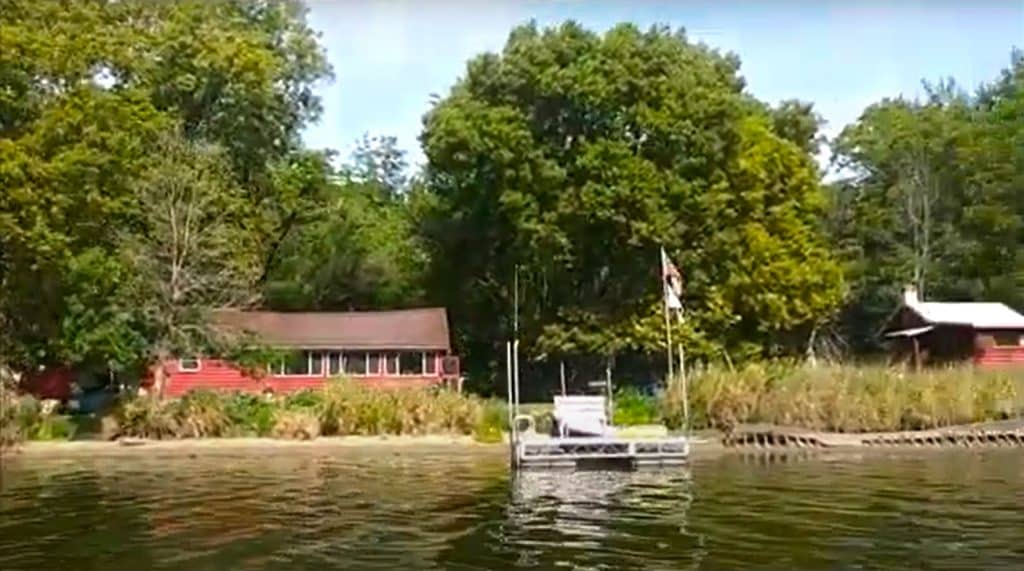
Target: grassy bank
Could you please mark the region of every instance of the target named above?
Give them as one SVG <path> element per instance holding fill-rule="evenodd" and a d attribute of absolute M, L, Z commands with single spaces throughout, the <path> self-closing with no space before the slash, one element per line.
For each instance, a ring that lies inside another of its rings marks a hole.
<path fill-rule="evenodd" d="M 193 392 L 179 399 L 159 399 L 148 397 L 125 399 L 97 423 L 104 438 L 127 437 L 158 439 L 265 437 L 288 439 L 310 439 L 322 436 L 439 435 L 469 435 L 480 442 L 500 441 L 505 423 L 505 409 L 502 404 L 472 396 L 437 390 L 411 389 L 384 391 L 365 388 L 355 383 L 335 381 L 318 390 L 307 390 L 280 397 L 267 397 L 241 393 Z M 43 409 L 39 402 L 26 396 L 12 401 L 6 424 L 10 441 L 67 439 L 74 435 L 78 421 Z"/>
<path fill-rule="evenodd" d="M 866 432 L 928 429 L 1014 417 L 1024 409 L 1024 372 L 1009 370 L 987 371 L 970 367 L 939 369 L 911 372 L 879 366 L 825 365 L 814 367 L 788 364 L 762 363 L 749 365 L 736 370 L 716 366 L 696 371 L 690 375 L 689 394 L 692 427 L 728 430 L 738 424 L 763 423 L 837 432 Z M 671 427 L 681 426 L 683 421 L 682 392 L 679 380 L 671 382 L 661 404 L 664 422 Z"/>

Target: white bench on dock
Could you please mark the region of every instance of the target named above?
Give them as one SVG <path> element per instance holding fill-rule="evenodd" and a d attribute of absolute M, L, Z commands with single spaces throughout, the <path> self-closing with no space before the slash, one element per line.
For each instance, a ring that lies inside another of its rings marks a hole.
<path fill-rule="evenodd" d="M 590 436 L 594 437 L 611 436 L 614 432 L 610 425 L 607 415 L 605 396 L 555 396 L 553 413 L 556 430 L 559 436 L 563 438 L 575 435 L 583 437 Z"/>
<path fill-rule="evenodd" d="M 554 400 L 555 434 L 551 436 L 537 434 L 533 428 L 533 417 L 519 414 L 514 421 L 513 442 L 514 463 L 517 468 L 567 468 L 606 467 L 610 465 L 634 468 L 650 466 L 669 466 L 685 464 L 689 455 L 689 441 L 684 437 L 652 438 L 616 436 L 614 428 L 608 421 L 605 398 L 600 396 L 556 396 Z"/>

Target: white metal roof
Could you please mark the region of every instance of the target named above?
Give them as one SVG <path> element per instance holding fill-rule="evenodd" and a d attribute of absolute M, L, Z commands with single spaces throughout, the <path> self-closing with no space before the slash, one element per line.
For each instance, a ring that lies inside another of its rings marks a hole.
<path fill-rule="evenodd" d="M 936 327 L 933 325 L 929 325 L 927 326 L 907 329 L 889 332 L 884 336 L 889 337 L 913 337 L 932 330 Z"/>
<path fill-rule="evenodd" d="M 965 325 L 980 329 L 1009 329 L 1024 328 L 1024 316 L 1002 303 L 994 302 L 917 302 L 906 305 L 928 323 L 937 324 Z"/>

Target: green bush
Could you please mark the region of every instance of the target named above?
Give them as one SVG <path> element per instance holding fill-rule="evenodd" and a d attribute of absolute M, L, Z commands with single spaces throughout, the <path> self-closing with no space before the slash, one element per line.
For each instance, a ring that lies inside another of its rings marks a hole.
<path fill-rule="evenodd" d="M 508 430 L 508 409 L 504 402 L 497 400 L 490 400 L 485 402 L 480 412 L 478 420 L 473 430 L 473 438 L 479 442 L 490 443 L 502 442 L 504 432 Z"/>
<path fill-rule="evenodd" d="M 118 403 L 114 413 L 118 427 L 118 436 L 157 439 L 175 438 L 179 436 L 179 428 L 178 419 L 174 409 L 175 401 L 165 401 L 153 396 L 143 396 L 141 397 L 127 398 Z"/>
<path fill-rule="evenodd" d="M 234 393 L 227 396 L 225 402 L 225 412 L 229 419 L 232 428 L 230 436 L 270 436 L 275 424 L 275 415 L 276 403 L 267 397 L 245 393 Z"/>
<path fill-rule="evenodd" d="M 58 401 L 41 401 L 29 395 L 15 396 L 13 392 L 4 391 L 0 405 L 0 446 L 10 446 L 26 440 L 52 440 L 69 439 L 74 435 L 76 426 L 69 417 L 56 413 Z"/>
<path fill-rule="evenodd" d="M 613 424 L 617 426 L 630 426 L 659 423 L 660 418 L 659 402 L 655 397 L 646 395 L 635 388 L 629 387 L 616 392 L 613 401 Z"/>
<path fill-rule="evenodd" d="M 227 411 L 227 403 L 231 397 L 222 393 L 218 393 L 211 391 L 193 391 L 176 401 L 171 401 L 170 407 L 176 419 L 177 429 L 177 436 L 181 438 L 195 438 L 227 436 L 232 426 L 232 420 Z"/>

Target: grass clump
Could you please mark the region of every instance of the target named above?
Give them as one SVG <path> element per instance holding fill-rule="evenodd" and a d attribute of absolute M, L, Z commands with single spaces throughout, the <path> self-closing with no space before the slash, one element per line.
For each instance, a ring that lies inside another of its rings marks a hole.
<path fill-rule="evenodd" d="M 68 416 L 57 413 L 59 403 L 55 401 L 41 401 L 31 396 L 16 396 L 13 392 L 4 391 L 0 398 L 0 447 L 6 447 L 15 445 L 26 440 L 56 440 L 69 439 L 75 434 L 75 426 Z"/>
<path fill-rule="evenodd" d="M 245 393 L 235 393 L 225 397 L 224 410 L 229 419 L 231 436 L 270 436 L 276 424 L 275 415 L 275 404 L 273 400 L 263 396 Z"/>
<path fill-rule="evenodd" d="M 1022 373 L 1011 370 L 985 370 L 968 367 L 929 369 L 918 372 L 880 366 L 829 365 L 814 367 L 788 363 L 753 363 L 736 370 L 710 367 L 691 372 L 689 386 L 691 423 L 694 428 L 716 428 L 729 431 L 738 424 L 761 423 L 840 432 L 857 432 L 921 430 L 1007 418 L 1019 413 L 1023 387 Z M 672 429 L 682 425 L 682 389 L 680 380 L 671 380 L 662 403 L 666 424 Z"/>
<path fill-rule="evenodd" d="M 618 426 L 632 426 L 658 423 L 661 419 L 661 415 L 658 401 L 654 396 L 647 395 L 632 387 L 617 390 L 613 400 L 613 425 Z"/>

